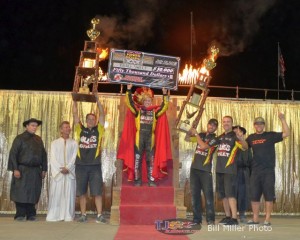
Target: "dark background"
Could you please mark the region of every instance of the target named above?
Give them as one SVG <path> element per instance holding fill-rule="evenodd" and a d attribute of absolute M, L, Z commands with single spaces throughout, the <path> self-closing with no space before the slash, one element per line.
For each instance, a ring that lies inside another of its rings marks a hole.
<path fill-rule="evenodd" d="M 295 0 L 204 0 L 86 0 L 82 1 L 70 0 L 53 1 L 45 0 L 2 0 L 0 4 L 0 59 L 1 89 L 30 90 L 65 91 L 72 91 L 75 69 L 78 64 L 80 53 L 83 48 L 85 40 L 89 40 L 85 31 L 91 27 L 90 20 L 97 15 L 101 21 L 99 26 L 101 34 L 98 39 L 104 47 L 113 47 L 123 49 L 131 49 L 148 52 L 181 57 L 181 71 L 186 63 L 190 63 L 190 32 L 191 12 L 193 12 L 193 20 L 195 29 L 196 43 L 193 47 L 193 65 L 199 64 L 207 55 L 209 47 L 214 44 L 220 48 L 220 55 L 217 60 L 217 67 L 211 71 L 212 78 L 211 85 L 218 86 L 234 86 L 276 90 L 278 86 L 278 43 L 279 41 L 286 68 L 285 77 L 287 90 L 300 90 L 299 60 L 300 56 L 300 12 L 299 1 Z M 235 91 L 211 88 L 210 96 L 216 96 L 235 97 Z M 99 92 L 120 92 L 120 85 L 104 84 L 99 84 Z M 240 90 L 240 97 L 264 98 L 264 91 L 246 91 Z M 292 94 L 283 92 L 279 94 L 281 99 L 290 99 Z M 268 97 L 277 99 L 277 92 L 268 91 Z M 180 88 L 175 94 L 186 94 L 187 89 Z M 101 63 L 105 71 L 108 62 Z M 296 93 L 295 98 L 300 100 L 300 93 Z M 280 79 L 280 89 L 284 88 Z"/>

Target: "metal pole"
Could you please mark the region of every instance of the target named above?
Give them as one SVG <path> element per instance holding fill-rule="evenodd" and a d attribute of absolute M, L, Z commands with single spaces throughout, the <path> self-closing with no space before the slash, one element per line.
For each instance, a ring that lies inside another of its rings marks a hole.
<path fill-rule="evenodd" d="M 193 58 L 193 33 L 194 35 L 193 30 L 193 26 L 194 28 L 193 23 L 193 12 L 189 13 L 191 14 L 191 25 L 190 32 L 191 30 L 190 37 L 190 44 L 191 48 L 190 57 L 190 63 L 192 66 Z"/>
<path fill-rule="evenodd" d="M 279 41 L 278 44 L 278 52 L 277 56 L 278 54 L 277 58 L 278 56 L 277 61 L 277 67 L 278 67 L 277 71 L 278 69 L 277 73 L 278 87 L 278 101 L 279 99 L 279 89 L 280 91 L 279 84 L 279 74 L 280 76 L 279 71 L 280 71 L 279 68 L 280 67 L 279 64 L 279 56 L 280 58 L 279 53 Z"/>

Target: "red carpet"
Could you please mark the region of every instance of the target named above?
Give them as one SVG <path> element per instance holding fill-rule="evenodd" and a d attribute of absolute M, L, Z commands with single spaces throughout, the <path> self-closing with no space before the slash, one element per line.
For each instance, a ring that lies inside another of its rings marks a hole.
<path fill-rule="evenodd" d="M 172 239 L 179 240 L 185 240 L 190 239 L 186 236 L 182 235 L 168 235 L 157 231 L 155 228 L 154 224 L 152 225 L 120 225 L 119 229 L 115 237 L 115 240 L 168 240 Z"/>
<path fill-rule="evenodd" d="M 148 187 L 147 182 L 143 181 L 143 185 L 141 187 L 137 187 L 133 186 L 133 182 L 128 182 L 126 178 L 126 174 L 124 174 L 123 179 L 123 183 L 121 191 L 120 216 L 120 224 L 146 225 L 150 225 L 154 226 L 154 222 L 157 220 L 172 219 L 176 218 L 176 208 L 174 204 L 174 189 L 172 185 L 172 161 L 169 161 L 168 171 L 169 175 L 160 181 L 157 182 L 158 186 L 156 187 Z M 143 164 L 144 167 L 147 164 Z"/>
<path fill-rule="evenodd" d="M 147 180 L 143 177 L 143 185 L 140 187 L 133 186 L 133 182 L 128 182 L 127 179 L 126 173 L 123 174 L 123 181 L 121 192 L 120 215 L 120 226 L 114 239 L 120 239 L 124 240 L 129 239 L 131 240 L 140 239 L 146 240 L 151 239 L 155 240 L 166 239 L 189 239 L 185 236 L 181 235 L 170 235 L 162 233 L 156 230 L 155 225 L 155 221 L 159 220 L 174 219 L 176 218 L 176 208 L 174 204 L 174 189 L 172 185 L 172 161 L 168 161 L 168 176 L 157 182 L 158 187 L 148 187 Z M 145 171 L 145 164 L 142 165 Z"/>

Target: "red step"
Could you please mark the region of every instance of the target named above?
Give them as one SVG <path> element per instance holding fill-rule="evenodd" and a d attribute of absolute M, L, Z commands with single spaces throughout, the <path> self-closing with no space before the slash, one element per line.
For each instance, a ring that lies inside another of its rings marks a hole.
<path fill-rule="evenodd" d="M 130 186 L 124 186 L 123 184 L 121 191 L 121 204 L 130 205 L 130 204 L 137 205 L 141 204 L 143 205 L 150 204 L 148 205 L 170 204 L 172 205 L 174 202 L 174 188 L 172 187 L 148 187 L 145 183 L 145 186 L 138 187 Z"/>
<path fill-rule="evenodd" d="M 121 204 L 120 207 L 120 224 L 141 225 L 154 225 L 154 223 L 158 220 L 172 219 L 176 218 L 176 208 L 175 206 L 170 204 L 158 205 L 129 205 Z"/>
<path fill-rule="evenodd" d="M 120 224 L 139 225 L 154 225 L 155 221 L 160 220 L 172 219 L 176 218 L 176 208 L 174 204 L 174 189 L 172 185 L 173 171 L 172 165 L 172 161 L 168 161 L 168 176 L 162 179 L 157 181 L 158 187 L 148 187 L 147 183 L 146 174 L 143 174 L 144 177 L 142 186 L 138 187 L 133 186 L 134 182 L 127 182 L 127 175 L 123 173 L 123 182 L 121 192 L 120 215 Z M 144 163 L 144 170 L 146 170 Z"/>

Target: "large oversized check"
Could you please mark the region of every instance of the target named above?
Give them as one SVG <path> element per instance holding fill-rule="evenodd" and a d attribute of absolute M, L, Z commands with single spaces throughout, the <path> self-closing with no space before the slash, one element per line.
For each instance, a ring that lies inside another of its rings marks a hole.
<path fill-rule="evenodd" d="M 177 90 L 178 86 L 178 76 L 180 61 L 179 57 L 168 56 L 149 53 L 142 52 L 138 51 L 128 50 L 111 49 L 110 51 L 108 71 L 108 77 L 109 81 L 113 83 L 126 84 L 131 84 L 139 86 L 144 86 L 152 88 L 164 88 L 168 89 Z"/>

